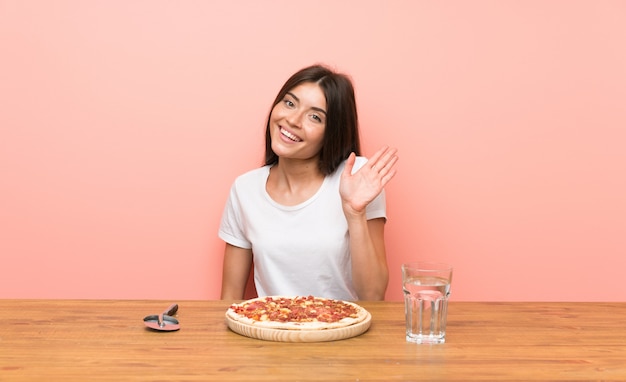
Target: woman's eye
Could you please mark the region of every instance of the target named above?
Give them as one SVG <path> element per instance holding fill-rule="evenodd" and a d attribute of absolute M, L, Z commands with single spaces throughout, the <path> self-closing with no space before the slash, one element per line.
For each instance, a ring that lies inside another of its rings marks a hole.
<path fill-rule="evenodd" d="M 319 116 L 314 114 L 314 115 L 311 116 L 311 118 L 318 122 L 322 122 L 321 116 L 320 118 Z"/>
<path fill-rule="evenodd" d="M 294 103 L 290 100 L 286 99 L 283 101 L 285 105 L 289 107 L 293 107 L 294 105 Z"/>

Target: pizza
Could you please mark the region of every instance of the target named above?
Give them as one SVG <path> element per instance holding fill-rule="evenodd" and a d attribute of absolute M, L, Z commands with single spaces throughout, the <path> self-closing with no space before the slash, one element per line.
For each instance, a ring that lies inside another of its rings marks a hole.
<path fill-rule="evenodd" d="M 368 318 L 369 314 L 365 309 L 354 303 L 338 300 L 309 296 L 284 297 L 280 296 L 267 296 L 253 299 L 231 305 L 226 313 L 227 318 L 245 324 L 261 328 L 295 330 L 321 330 L 342 328 L 357 324 Z"/>

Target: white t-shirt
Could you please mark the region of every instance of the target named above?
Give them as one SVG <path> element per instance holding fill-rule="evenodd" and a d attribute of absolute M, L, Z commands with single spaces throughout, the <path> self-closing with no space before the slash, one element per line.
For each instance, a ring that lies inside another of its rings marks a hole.
<path fill-rule="evenodd" d="M 286 296 L 307 295 L 344 300 L 358 300 L 352 282 L 350 249 L 347 223 L 342 209 L 339 188 L 340 177 L 345 165 L 345 160 L 335 172 L 325 178 L 320 188 L 309 200 L 294 206 L 286 206 L 276 203 L 265 190 L 270 166 L 265 166 L 248 172 L 238 177 L 232 186 L 223 214 L 219 230 L 219 237 L 229 244 L 246 249 L 252 249 L 254 262 L 254 281 L 259 296 L 281 295 Z M 386 218 L 386 204 L 384 190 L 366 209 L 367 219 Z M 353 172 L 367 162 L 366 158 L 358 157 Z"/>

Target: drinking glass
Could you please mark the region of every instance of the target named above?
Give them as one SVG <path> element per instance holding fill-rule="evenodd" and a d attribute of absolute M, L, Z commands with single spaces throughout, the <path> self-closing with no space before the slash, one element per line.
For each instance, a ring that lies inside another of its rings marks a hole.
<path fill-rule="evenodd" d="M 411 343 L 426 344 L 439 344 L 445 342 L 448 301 L 452 276 L 452 267 L 446 264 L 430 262 L 415 262 L 402 264 L 402 277 L 405 307 L 406 331 L 406 340 Z"/>

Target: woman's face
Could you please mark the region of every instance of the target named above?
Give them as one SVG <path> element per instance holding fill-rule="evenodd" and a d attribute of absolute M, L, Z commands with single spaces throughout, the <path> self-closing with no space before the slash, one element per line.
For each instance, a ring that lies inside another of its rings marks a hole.
<path fill-rule="evenodd" d="M 316 83 L 306 82 L 291 89 L 279 103 L 274 106 L 269 118 L 272 150 L 281 158 L 285 158 L 307 160 L 318 156 L 322 146 L 326 123 L 326 100 L 322 90 Z"/>

